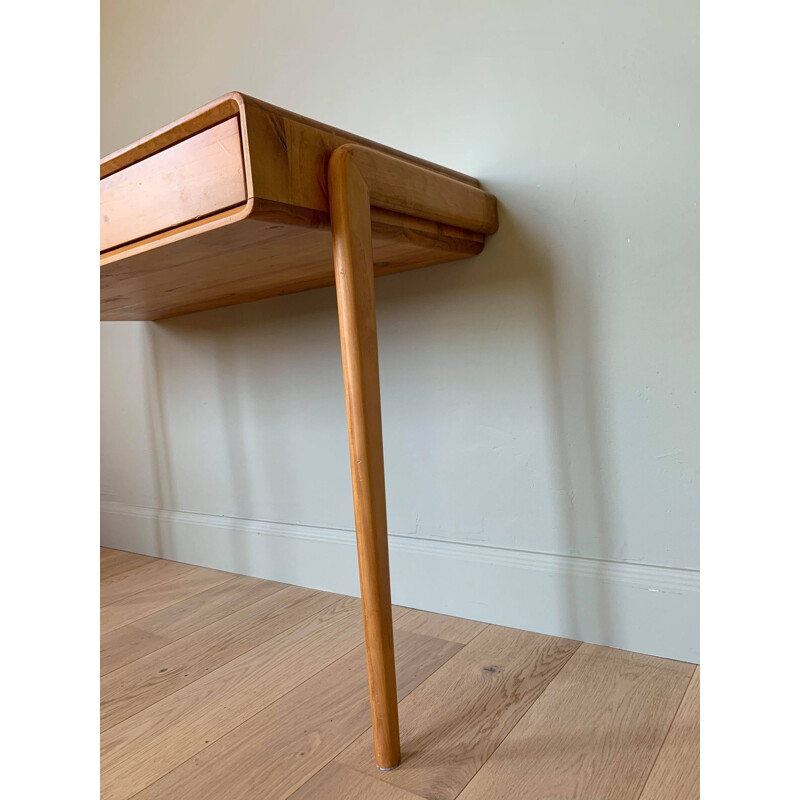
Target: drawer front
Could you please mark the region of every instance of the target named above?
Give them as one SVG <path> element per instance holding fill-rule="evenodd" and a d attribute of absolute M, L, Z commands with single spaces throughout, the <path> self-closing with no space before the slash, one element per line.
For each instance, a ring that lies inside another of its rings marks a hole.
<path fill-rule="evenodd" d="M 100 214 L 101 252 L 105 251 L 246 202 L 246 188 L 238 117 L 233 117 L 101 180 Z"/>

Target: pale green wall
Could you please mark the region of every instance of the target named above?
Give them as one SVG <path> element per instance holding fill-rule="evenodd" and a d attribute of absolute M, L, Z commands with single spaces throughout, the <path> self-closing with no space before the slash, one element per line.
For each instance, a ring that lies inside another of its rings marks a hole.
<path fill-rule="evenodd" d="M 235 89 L 477 177 L 500 199 L 501 228 L 478 259 L 380 279 L 377 284 L 390 531 L 420 542 L 419 553 L 395 579 L 406 603 L 680 657 L 696 656 L 696 573 L 698 566 L 698 10 L 695 0 L 523 2 L 266 2 L 262 0 L 108 0 L 102 3 L 102 150 L 107 153 L 228 91 Z M 103 515 L 106 541 L 144 547 L 120 521 L 132 505 L 327 529 L 352 529 L 353 519 L 334 290 L 324 289 L 155 324 L 115 323 L 103 325 L 103 491 L 117 513 Z M 254 548 L 228 566 L 347 590 L 355 573 L 340 576 L 334 561 L 319 575 Z M 439 586 L 416 575 L 426 559 L 425 542 L 442 539 L 463 544 Z M 591 588 L 559 593 L 564 609 L 542 611 L 544 585 L 563 563 L 567 576 L 594 569 Z M 224 550 L 180 549 L 162 519 L 157 544 L 162 551 L 221 566 Z M 513 582 L 492 572 L 492 556 L 545 559 Z M 605 604 L 606 571 L 640 590 Z M 460 596 L 453 586 L 473 580 L 465 565 L 474 552 L 486 577 Z M 669 567 L 689 587 L 680 601 L 670 599 L 672 572 L 646 566 Z M 547 560 L 548 553 L 584 558 Z"/>

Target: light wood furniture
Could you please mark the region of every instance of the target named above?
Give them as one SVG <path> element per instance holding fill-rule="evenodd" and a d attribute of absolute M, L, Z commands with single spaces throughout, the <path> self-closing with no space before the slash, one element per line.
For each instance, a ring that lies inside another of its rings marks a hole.
<path fill-rule="evenodd" d="M 401 761 L 390 590 L 374 290 L 374 276 L 477 255 L 497 225 L 496 198 L 482 190 L 476 180 L 329 127 L 237 93 L 229 94 L 101 161 L 101 320 L 154 320 L 336 283 L 338 301 L 364 626 L 372 715 L 375 759 L 380 769 L 393 769 Z M 124 646 L 141 647 L 142 636 Z"/>
<path fill-rule="evenodd" d="M 103 800 L 251 800 L 254 796 L 280 800 L 403 800 L 480 798 L 666 800 L 698 800 L 699 668 L 689 664 L 400 607 L 393 608 L 397 653 L 397 678 L 404 757 L 398 770 L 376 772 L 372 753 L 369 693 L 363 669 L 364 650 L 357 599 L 195 567 L 174 574 L 162 567 L 160 583 L 153 584 L 152 561 L 133 554 L 101 550 L 101 586 L 118 586 L 116 602 L 101 607 L 102 651 L 113 652 L 118 641 L 136 642 L 141 634 L 157 635 L 160 641 L 113 653 L 117 666 L 101 678 L 101 760 Z M 124 622 L 134 609 L 150 613 Z M 126 569 L 132 574 L 121 584 L 117 578 Z"/>

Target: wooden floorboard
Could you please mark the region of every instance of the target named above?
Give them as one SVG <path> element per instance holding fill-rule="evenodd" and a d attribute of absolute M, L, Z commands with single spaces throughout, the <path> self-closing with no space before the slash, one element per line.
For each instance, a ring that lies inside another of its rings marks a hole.
<path fill-rule="evenodd" d="M 105 730 L 260 645 L 337 601 L 339 596 L 293 586 L 289 587 L 174 642 L 170 642 L 150 653 L 104 676 L 101 681 L 101 728 Z"/>
<path fill-rule="evenodd" d="M 129 797 L 165 775 L 332 662 L 359 645 L 361 634 L 360 604 L 353 598 L 344 598 L 299 624 L 113 727 L 101 735 L 102 797 L 108 800 L 118 800 Z"/>
<path fill-rule="evenodd" d="M 158 559 L 138 554 L 105 548 L 101 548 L 100 563 L 100 573 L 101 579 L 110 578 L 116 575 L 144 565 L 158 561 Z"/>
<path fill-rule="evenodd" d="M 282 800 L 567 800 L 694 800 L 699 797 L 699 669 L 692 665 L 401 607 L 394 608 L 402 752 L 401 767 L 385 774 L 374 769 L 360 603 L 357 599 L 101 548 L 101 775 L 103 800 Z"/>
<path fill-rule="evenodd" d="M 101 607 L 117 602 L 128 596 L 145 590 L 163 582 L 188 574 L 201 568 L 177 562 L 155 560 L 143 565 L 100 580 L 100 589 Z"/>
<path fill-rule="evenodd" d="M 235 576 L 232 580 L 175 604 L 136 622 L 138 628 L 171 640 L 177 640 L 266 598 L 281 590 L 288 588 L 286 584 L 244 576 Z"/>
<path fill-rule="evenodd" d="M 579 800 L 637 800 L 687 687 L 694 667 L 686 664 L 599 646 L 583 644 L 459 796 L 459 800 L 484 800 L 573 798 Z"/>
<path fill-rule="evenodd" d="M 486 624 L 461 618 L 417 610 L 410 609 L 397 624 L 398 628 L 459 643 L 466 644 L 487 627 Z"/>
<path fill-rule="evenodd" d="M 363 646 L 358 647 L 250 719 L 227 736 L 190 759 L 140 795 L 136 800 L 194 800 L 203 795 L 228 800 L 251 800 L 256 786 L 258 796 L 278 800 L 289 796 L 351 741 L 370 726 L 371 719 L 365 666 L 366 658 Z M 417 686 L 463 646 L 456 643 L 399 630 L 395 638 L 398 694 L 401 698 Z"/>
<path fill-rule="evenodd" d="M 297 790 L 290 795 L 289 800 L 420 800 L 420 797 L 387 783 L 382 782 L 334 762 L 330 762 Z"/>
<path fill-rule="evenodd" d="M 473 639 L 441 669 L 402 702 L 399 711 L 403 759 L 398 769 L 377 775 L 380 779 L 427 798 L 453 800 L 481 767 L 579 646 L 578 642 L 490 625 Z M 375 774 L 370 731 L 338 756 L 337 761 L 370 775 Z"/>
<path fill-rule="evenodd" d="M 170 640 L 131 625 L 115 629 L 102 636 L 100 655 L 100 673 L 101 677 L 113 672 L 151 652 L 156 651 L 170 644 Z M 104 681 L 101 680 L 101 698 Z M 101 704 L 101 716 L 105 713 Z"/>
<path fill-rule="evenodd" d="M 101 635 L 115 629 L 131 623 L 215 586 L 233 580 L 236 576 L 228 573 L 211 570 L 201 570 L 188 573 L 123 598 L 102 608 L 100 626 Z"/>
<path fill-rule="evenodd" d="M 641 795 L 639 800 L 695 800 L 699 798 L 700 772 L 700 671 L 699 666 L 695 671 L 689 686 Z"/>

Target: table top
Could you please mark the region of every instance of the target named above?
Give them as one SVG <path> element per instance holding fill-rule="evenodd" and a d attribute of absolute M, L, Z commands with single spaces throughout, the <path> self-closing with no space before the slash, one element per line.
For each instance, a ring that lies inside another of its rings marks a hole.
<path fill-rule="evenodd" d="M 158 319 L 332 284 L 334 279 L 327 193 L 327 164 L 332 151 L 345 144 L 363 145 L 471 187 L 480 187 L 477 180 L 237 93 L 230 93 L 101 160 L 101 320 L 139 320 Z M 385 208 L 371 208 L 375 275 L 382 275 L 476 255 L 483 249 L 486 224 L 471 230 Z M 496 202 L 486 193 L 486 215 L 496 220 Z"/>

